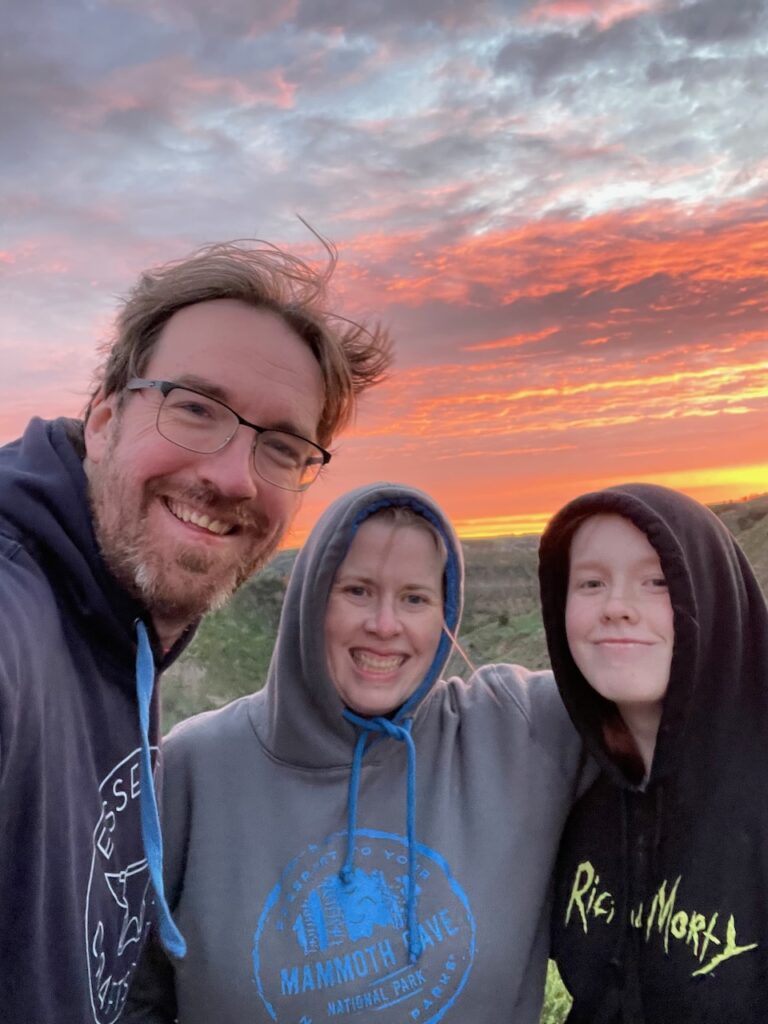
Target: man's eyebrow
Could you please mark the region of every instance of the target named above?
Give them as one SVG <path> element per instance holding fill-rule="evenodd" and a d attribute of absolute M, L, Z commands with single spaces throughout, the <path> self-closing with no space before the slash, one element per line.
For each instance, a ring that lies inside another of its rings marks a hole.
<path fill-rule="evenodd" d="M 175 377 L 173 383 L 186 388 L 201 392 L 210 397 L 229 405 L 233 398 L 227 390 L 207 379 L 193 374 L 182 374 L 177 377 Z"/>
<path fill-rule="evenodd" d="M 233 398 L 229 391 L 207 379 L 193 374 L 182 374 L 174 378 L 174 384 L 200 392 L 226 405 L 239 415 L 243 416 L 241 412 L 232 405 Z M 272 430 L 281 430 L 304 438 L 314 443 L 313 432 L 308 432 L 290 420 L 281 420 L 267 424 L 257 424 Z"/>

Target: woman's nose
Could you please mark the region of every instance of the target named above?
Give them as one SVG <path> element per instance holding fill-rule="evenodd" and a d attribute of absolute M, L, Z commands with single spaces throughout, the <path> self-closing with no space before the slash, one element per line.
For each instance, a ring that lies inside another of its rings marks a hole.
<path fill-rule="evenodd" d="M 392 602 L 383 600 L 377 603 L 368 620 L 367 625 L 369 631 L 383 637 L 397 636 L 401 629 L 401 624 Z"/>

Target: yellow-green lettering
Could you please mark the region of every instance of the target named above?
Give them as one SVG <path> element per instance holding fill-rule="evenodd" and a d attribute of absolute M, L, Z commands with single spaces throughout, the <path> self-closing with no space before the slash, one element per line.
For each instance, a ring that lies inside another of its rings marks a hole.
<path fill-rule="evenodd" d="M 638 929 L 642 929 L 643 919 L 643 903 L 642 901 L 634 911 L 630 911 L 630 922 L 632 926 Z"/>
<path fill-rule="evenodd" d="M 706 955 L 709 944 L 712 942 L 719 946 L 722 942 L 716 935 L 714 930 L 719 917 L 719 912 L 715 912 L 711 917 L 704 935 L 704 939 L 699 957 L 700 962 L 703 962 Z"/>
<path fill-rule="evenodd" d="M 736 945 L 736 929 L 734 916 L 730 914 L 726 929 L 726 944 L 723 950 L 717 954 L 704 966 L 693 972 L 692 976 L 703 975 L 710 972 L 721 963 L 731 958 L 756 948 L 758 944 L 754 943 L 742 946 Z"/>
<path fill-rule="evenodd" d="M 679 939 L 683 939 L 687 933 L 688 923 L 688 916 L 686 912 L 681 910 L 674 915 L 671 921 L 670 929 L 674 938 Z"/>
<path fill-rule="evenodd" d="M 585 935 L 588 930 L 587 918 L 583 898 L 593 884 L 595 877 L 595 872 L 590 862 L 586 861 L 578 865 L 574 878 L 574 882 L 566 912 L 565 923 L 569 924 L 574 905 L 579 914 Z"/>
<path fill-rule="evenodd" d="M 693 912 L 690 917 L 688 932 L 686 939 L 686 944 L 693 946 L 694 955 L 698 956 L 699 949 L 698 948 L 699 934 L 706 928 L 706 918 L 698 912 Z"/>
<path fill-rule="evenodd" d="M 613 898 L 609 892 L 603 891 L 595 900 L 592 912 L 595 917 L 606 916 L 608 922 L 613 918 L 614 908 Z"/>
<path fill-rule="evenodd" d="M 661 934 L 663 931 L 665 952 L 669 952 L 669 930 L 674 911 L 678 887 L 681 879 L 679 875 L 667 897 L 666 892 L 666 880 L 662 882 L 653 899 L 646 925 L 646 942 L 649 940 L 655 919 L 657 931 Z"/>

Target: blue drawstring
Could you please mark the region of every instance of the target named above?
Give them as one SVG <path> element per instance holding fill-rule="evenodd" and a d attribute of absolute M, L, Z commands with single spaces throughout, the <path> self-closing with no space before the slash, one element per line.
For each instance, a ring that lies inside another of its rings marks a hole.
<path fill-rule="evenodd" d="M 151 763 L 149 739 L 149 713 L 155 678 L 154 660 L 146 628 L 141 621 L 137 619 L 136 626 L 138 646 L 136 662 L 136 683 L 139 712 L 141 743 L 140 767 L 141 771 L 140 809 L 143 845 L 149 872 L 155 893 L 159 912 L 159 929 L 161 941 L 168 953 L 181 960 L 186 954 L 186 942 L 174 922 L 165 897 L 162 870 L 163 858 L 162 839 Z"/>
<path fill-rule="evenodd" d="M 407 908 L 409 961 L 414 964 L 422 953 L 417 914 L 416 879 L 417 864 L 415 830 L 416 782 L 416 748 L 411 734 L 412 720 L 407 718 L 401 726 L 385 718 L 377 717 L 369 719 L 363 718 L 346 709 L 343 713 L 345 718 L 362 730 L 355 746 L 349 785 L 347 851 L 345 862 L 338 875 L 344 885 L 352 881 L 358 797 L 362 761 L 367 740 L 372 733 L 379 733 L 404 743 L 407 750 L 407 779 L 406 834 L 408 849 L 408 881 Z"/>
<path fill-rule="evenodd" d="M 348 817 L 347 852 L 345 861 L 340 871 L 340 879 L 346 885 L 352 880 L 354 845 L 354 836 L 356 828 L 357 808 L 359 789 L 359 781 L 364 750 L 369 733 L 361 731 L 355 746 L 348 795 Z"/>

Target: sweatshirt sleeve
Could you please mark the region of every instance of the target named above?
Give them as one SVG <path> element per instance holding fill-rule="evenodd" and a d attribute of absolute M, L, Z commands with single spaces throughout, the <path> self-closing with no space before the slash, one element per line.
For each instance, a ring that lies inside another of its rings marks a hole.
<path fill-rule="evenodd" d="M 562 776 L 575 783 L 582 773 L 584 756 L 581 740 L 561 700 L 551 671 L 531 671 L 519 665 L 500 663 L 486 665 L 477 670 L 473 677 L 497 692 L 502 693 L 517 706 L 521 716 L 526 720 L 531 738 L 557 766 Z"/>

